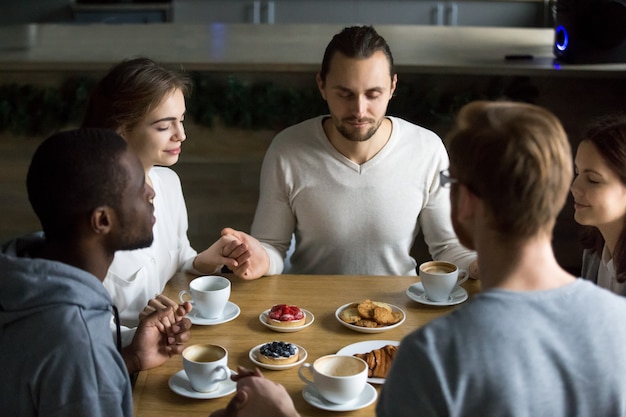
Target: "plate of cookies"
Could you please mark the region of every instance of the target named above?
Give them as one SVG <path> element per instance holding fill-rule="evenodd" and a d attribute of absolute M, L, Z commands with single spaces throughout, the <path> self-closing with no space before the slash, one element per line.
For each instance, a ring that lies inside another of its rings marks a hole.
<path fill-rule="evenodd" d="M 387 303 L 366 299 L 362 301 L 346 304 L 338 308 L 335 313 L 337 320 L 346 327 L 352 330 L 363 333 L 380 333 L 400 326 L 406 320 L 406 314 L 401 308 Z"/>
<path fill-rule="evenodd" d="M 250 360 L 256 365 L 271 370 L 283 370 L 292 368 L 301 364 L 307 359 L 307 351 L 299 345 L 282 341 L 271 341 L 273 342 L 264 343 L 256 346 L 250 350 L 249 355 Z"/>

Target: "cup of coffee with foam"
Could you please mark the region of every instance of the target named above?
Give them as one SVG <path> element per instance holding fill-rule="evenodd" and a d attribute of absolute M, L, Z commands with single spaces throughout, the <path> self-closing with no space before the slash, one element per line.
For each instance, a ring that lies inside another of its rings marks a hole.
<path fill-rule="evenodd" d="M 227 350 L 222 346 L 210 344 L 195 344 L 189 346 L 184 349 L 182 354 L 184 370 L 194 390 L 200 392 L 210 392 L 218 388 L 219 383 L 226 380 L 230 377 L 230 371 L 227 366 L 228 358 Z"/>
<path fill-rule="evenodd" d="M 419 270 L 419 275 L 425 292 L 428 299 L 435 302 L 444 302 L 448 300 L 455 287 L 461 284 L 467 280 L 470 275 L 464 270 L 459 268 L 453 263 L 442 261 L 429 261 L 420 265 Z"/>
<path fill-rule="evenodd" d="M 314 361 L 313 364 L 307 363 L 302 364 L 298 371 L 299 376 L 302 381 L 313 386 L 318 393 L 326 400 L 332 403 L 339 404 L 344 404 L 354 400 L 361 394 L 367 382 L 368 370 L 367 363 L 363 360 L 354 356 L 333 354 L 321 357 Z M 306 373 L 313 378 L 311 379 L 307 378 Z"/>

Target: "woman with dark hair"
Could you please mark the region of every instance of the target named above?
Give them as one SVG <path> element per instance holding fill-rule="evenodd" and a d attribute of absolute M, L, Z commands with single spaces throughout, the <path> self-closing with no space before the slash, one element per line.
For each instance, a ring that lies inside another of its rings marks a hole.
<path fill-rule="evenodd" d="M 154 241 L 150 247 L 133 251 L 117 252 L 104 283 L 119 311 L 121 324 L 129 329 L 136 328 L 140 319 L 155 310 L 168 306 L 177 307 L 177 303 L 162 294 L 164 286 L 176 271 L 186 271 L 198 274 L 210 274 L 219 272 L 224 265 L 232 269 L 245 263 L 249 256 L 248 247 L 232 235 L 224 235 L 206 250 L 198 254 L 190 245 L 187 235 L 188 220 L 186 207 L 179 177 L 170 167 L 178 161 L 182 144 L 186 138 L 183 125 L 186 110 L 185 95 L 189 93 L 191 82 L 186 76 L 166 68 L 147 58 L 138 58 L 124 61 L 115 66 L 99 81 L 91 95 L 82 127 L 108 128 L 115 131 L 124 138 L 139 158 L 145 171 L 146 181 L 155 191 L 154 203 L 156 222 L 153 229 Z M 133 334 L 130 330 L 123 333 L 123 342 L 128 343 Z"/>
<path fill-rule="evenodd" d="M 575 159 L 576 175 L 571 188 L 575 203 L 575 221 L 584 226 L 581 240 L 583 248 L 582 276 L 617 294 L 626 295 L 626 138 L 626 116 L 612 116 L 599 123 L 588 131 L 578 147 Z"/>

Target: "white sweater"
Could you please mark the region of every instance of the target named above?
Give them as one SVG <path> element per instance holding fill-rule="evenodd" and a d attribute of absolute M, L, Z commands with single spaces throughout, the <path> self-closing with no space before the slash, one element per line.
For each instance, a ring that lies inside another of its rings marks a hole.
<path fill-rule="evenodd" d="M 127 251 L 118 251 L 103 283 L 119 312 L 123 335 L 123 344 L 127 345 L 135 334 L 131 330 L 138 325 L 138 316 L 147 304 L 148 300 L 161 293 L 169 280 L 178 270 L 193 271 L 192 264 L 197 253 L 190 245 L 187 235 L 188 221 L 187 212 L 179 177 L 171 169 L 163 167 L 153 167 L 149 173 L 155 192 L 154 205 L 156 222 L 153 228 L 154 241 L 149 248 Z"/>
<path fill-rule="evenodd" d="M 288 128 L 277 135 L 266 152 L 261 173 L 260 196 L 251 231 L 252 235 L 261 241 L 270 256 L 270 275 L 283 272 L 284 258 L 294 233 L 297 245 L 291 259 L 291 269 L 286 273 L 317 274 L 416 275 L 416 260 L 410 256 L 411 247 L 421 227 L 432 258 L 454 262 L 465 270 L 475 258 L 475 253 L 461 247 L 451 226 L 449 192 L 439 186 L 439 171 L 448 168 L 448 156 L 440 138 L 432 132 L 401 119 L 389 116 L 393 126 L 391 138 L 377 155 L 362 165 L 352 162 L 333 147 L 323 131 L 322 122 L 326 116 L 320 116 Z"/>

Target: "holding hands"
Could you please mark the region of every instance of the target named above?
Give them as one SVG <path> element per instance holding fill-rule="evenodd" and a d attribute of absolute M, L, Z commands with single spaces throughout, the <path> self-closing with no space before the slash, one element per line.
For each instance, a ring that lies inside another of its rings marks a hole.
<path fill-rule="evenodd" d="M 149 300 L 147 305 L 144 309 L 139 315 L 139 320 L 142 321 L 150 315 L 156 311 L 163 310 L 171 306 L 173 312 L 178 316 L 183 317 L 189 312 L 191 311 L 192 307 L 189 302 L 179 305 L 176 301 L 172 300 L 168 297 L 163 294 L 159 294 L 154 298 Z"/>
<path fill-rule="evenodd" d="M 238 236 L 231 234 L 225 235 L 223 232 L 221 237 L 207 249 L 197 255 L 193 263 L 193 267 L 200 272 L 208 274 L 214 273 L 220 270 L 223 265 L 233 271 L 238 268 L 242 268 L 250 258 L 251 254 L 248 248 L 247 242 L 238 238 Z M 242 232 L 237 232 L 243 235 L 248 236 Z"/>
<path fill-rule="evenodd" d="M 183 316 L 190 312 L 192 308 L 189 302 L 178 305 L 164 295 L 159 295 L 156 299 L 150 300 L 151 305 L 145 308 L 157 309 L 150 314 L 141 319 L 131 344 L 122 350 L 122 355 L 125 361 L 129 373 L 150 369 L 159 366 L 172 356 L 181 353 L 190 337 L 191 321 Z"/>
<path fill-rule="evenodd" d="M 235 266 L 230 268 L 237 277 L 248 280 L 256 279 L 261 277 L 269 271 L 269 256 L 259 241 L 245 232 L 238 231 L 231 228 L 224 228 L 222 231 L 222 238 L 226 238 L 235 239 L 241 242 L 247 249 L 247 257 L 245 262 L 240 262 Z"/>

